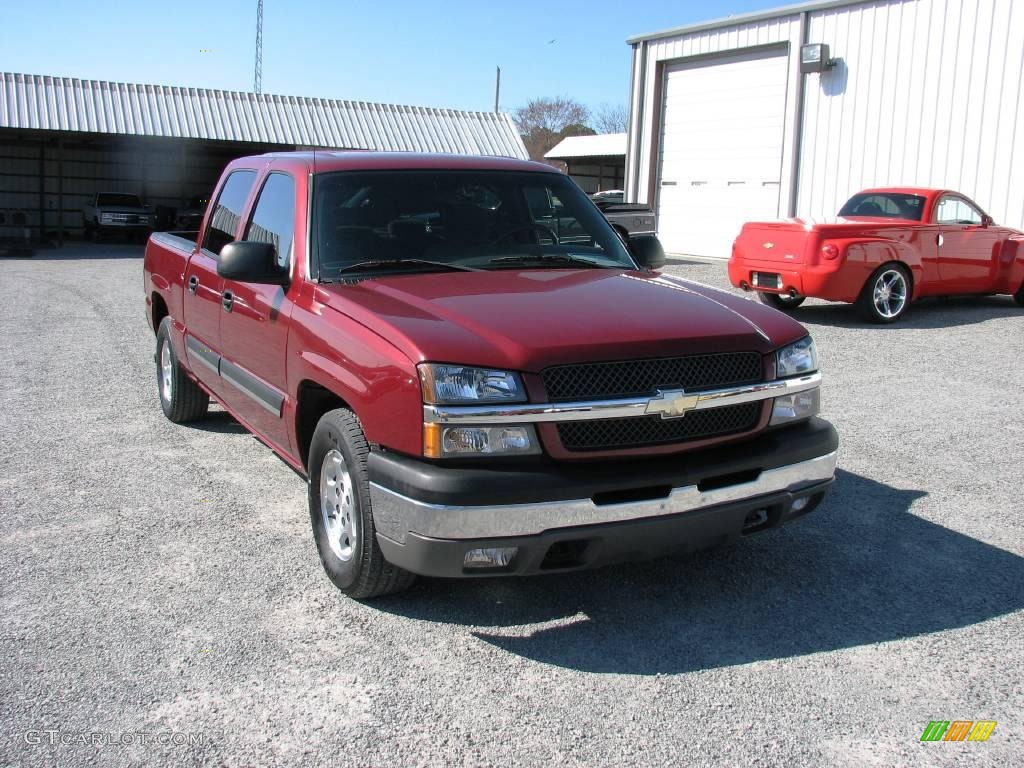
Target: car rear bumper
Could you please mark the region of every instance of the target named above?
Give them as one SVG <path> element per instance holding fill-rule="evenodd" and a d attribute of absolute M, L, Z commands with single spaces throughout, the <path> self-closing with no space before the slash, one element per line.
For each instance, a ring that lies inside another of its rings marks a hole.
<path fill-rule="evenodd" d="M 766 433 L 748 443 L 644 461 L 571 465 L 551 463 L 523 468 L 489 469 L 448 467 L 379 452 L 370 455 L 370 493 L 378 540 L 386 558 L 398 566 L 422 575 L 454 577 L 533 573 L 594 567 L 623 560 L 642 559 L 709 546 L 782 524 L 815 508 L 834 477 L 838 437 L 830 424 L 817 418 L 807 423 Z M 466 553 L 478 548 L 517 548 L 511 563 L 501 568 L 466 568 Z"/>
<path fill-rule="evenodd" d="M 855 302 L 863 282 L 859 269 L 840 269 L 843 263 L 839 260 L 816 265 L 791 266 L 783 263 L 732 257 L 728 265 L 730 281 L 734 286 L 744 289 L 783 294 L 796 293 L 802 296 L 815 297 L 835 301 Z M 779 288 L 754 286 L 754 272 L 780 275 L 783 285 Z"/>

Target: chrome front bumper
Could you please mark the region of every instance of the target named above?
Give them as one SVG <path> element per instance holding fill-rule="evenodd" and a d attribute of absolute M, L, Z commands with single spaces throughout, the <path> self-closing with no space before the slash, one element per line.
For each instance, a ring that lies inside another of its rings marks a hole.
<path fill-rule="evenodd" d="M 428 538 L 461 540 L 534 536 L 551 530 L 671 516 L 781 492 L 793 493 L 832 480 L 838 454 L 833 451 L 817 458 L 763 471 L 753 480 L 703 491 L 696 484 L 674 488 L 663 498 L 623 503 L 597 504 L 590 498 L 548 502 L 470 506 L 457 506 L 428 503 L 405 496 L 376 482 L 370 482 L 370 494 L 375 526 L 380 534 L 400 544 L 411 534 Z"/>

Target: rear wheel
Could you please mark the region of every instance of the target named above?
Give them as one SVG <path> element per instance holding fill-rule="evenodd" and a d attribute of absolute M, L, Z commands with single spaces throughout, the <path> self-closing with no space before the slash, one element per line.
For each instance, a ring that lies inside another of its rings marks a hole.
<path fill-rule="evenodd" d="M 907 269 L 900 264 L 891 263 L 879 267 L 866 282 L 856 303 L 859 312 L 868 321 L 881 324 L 894 322 L 906 312 L 911 299 L 911 278 Z"/>
<path fill-rule="evenodd" d="M 174 423 L 185 423 L 202 419 L 207 414 L 209 403 L 209 395 L 184 372 L 176 358 L 170 338 L 171 319 L 166 316 L 160 324 L 157 336 L 156 358 L 157 364 L 157 380 L 161 407 L 166 417 Z"/>
<path fill-rule="evenodd" d="M 776 309 L 786 312 L 792 311 L 804 303 L 806 297 L 800 296 L 792 296 L 784 294 L 778 294 L 759 291 L 758 296 L 761 302 Z"/>
<path fill-rule="evenodd" d="M 358 420 L 347 408 L 328 411 L 319 421 L 310 444 L 309 461 L 308 499 L 314 538 L 324 570 L 335 586 L 352 598 L 365 599 L 402 591 L 413 583 L 415 576 L 386 561 L 377 541 L 370 500 L 367 464 L 369 448 Z"/>
<path fill-rule="evenodd" d="M 1024 306 L 1024 282 L 1023 282 L 1018 290 L 1013 296 L 1016 303 L 1021 306 Z"/>

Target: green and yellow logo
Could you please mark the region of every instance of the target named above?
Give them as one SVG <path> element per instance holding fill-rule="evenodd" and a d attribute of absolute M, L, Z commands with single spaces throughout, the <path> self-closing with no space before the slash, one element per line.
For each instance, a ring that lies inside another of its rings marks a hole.
<path fill-rule="evenodd" d="M 997 721 L 929 721 L 919 741 L 987 741 L 995 728 Z"/>

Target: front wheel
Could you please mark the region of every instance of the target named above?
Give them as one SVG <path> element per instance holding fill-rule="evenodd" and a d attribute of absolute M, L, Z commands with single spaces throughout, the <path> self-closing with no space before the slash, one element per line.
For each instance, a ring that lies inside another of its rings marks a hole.
<path fill-rule="evenodd" d="M 157 380 L 161 407 L 165 415 L 171 421 L 179 424 L 200 420 L 207 414 L 209 403 L 209 395 L 184 372 L 176 358 L 170 338 L 171 319 L 166 316 L 160 323 L 157 335 L 156 359 L 157 363 Z"/>
<path fill-rule="evenodd" d="M 794 310 L 804 303 L 805 297 L 798 295 L 794 296 L 758 291 L 758 297 L 761 302 L 776 309 L 786 312 L 789 312 Z"/>
<path fill-rule="evenodd" d="M 365 599 L 402 591 L 413 583 L 415 576 L 386 561 L 377 541 L 370 500 L 367 464 L 369 448 L 359 422 L 353 413 L 345 409 L 328 411 L 319 421 L 310 444 L 309 462 L 308 500 L 314 538 L 324 570 L 336 587 L 352 598 Z"/>
<path fill-rule="evenodd" d="M 906 268 L 899 264 L 887 264 L 878 268 L 866 282 L 856 303 L 857 309 L 864 318 L 870 322 L 882 324 L 895 322 L 907 311 L 911 298 L 911 277 Z"/>

